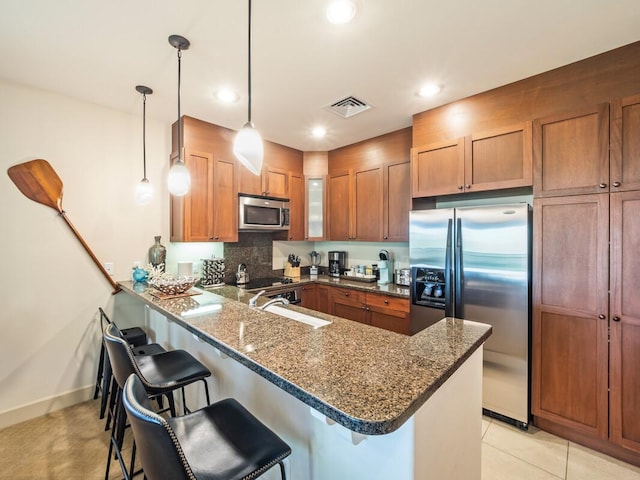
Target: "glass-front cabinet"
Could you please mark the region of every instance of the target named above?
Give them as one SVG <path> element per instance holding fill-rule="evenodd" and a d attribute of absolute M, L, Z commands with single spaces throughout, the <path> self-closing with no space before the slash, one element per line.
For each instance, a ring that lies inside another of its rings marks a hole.
<path fill-rule="evenodd" d="M 326 178 L 322 176 L 307 177 L 306 184 L 306 188 L 307 196 L 306 200 L 307 210 L 306 234 L 307 240 L 321 240 L 325 239 L 325 232 L 324 228 L 325 218 L 325 192 Z"/>

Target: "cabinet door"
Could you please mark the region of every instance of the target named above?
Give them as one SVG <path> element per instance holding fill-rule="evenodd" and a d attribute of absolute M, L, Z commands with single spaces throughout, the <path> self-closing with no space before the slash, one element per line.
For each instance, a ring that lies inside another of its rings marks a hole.
<path fill-rule="evenodd" d="M 557 115 L 533 121 L 533 130 L 534 197 L 544 197 L 609 192 L 609 104 L 601 104 L 594 108 L 571 114 Z"/>
<path fill-rule="evenodd" d="M 532 132 L 531 121 L 526 123 L 485 133 L 472 135 L 466 140 L 465 167 L 465 191 L 484 191 L 527 186 L 532 186 Z"/>
<path fill-rule="evenodd" d="M 365 301 L 365 294 L 359 291 L 337 288 L 333 288 L 330 293 L 332 310 L 329 313 L 339 317 L 367 324 L 368 320 Z"/>
<path fill-rule="evenodd" d="M 325 240 L 325 235 L 324 224 L 326 216 L 325 215 L 325 193 L 326 177 L 307 177 L 306 186 L 306 240 Z"/>
<path fill-rule="evenodd" d="M 301 297 L 301 306 L 313 310 L 318 310 L 317 291 L 317 287 L 316 283 L 311 285 L 303 285 L 301 288 L 302 292 Z"/>
<path fill-rule="evenodd" d="M 262 175 L 255 175 L 239 162 L 237 163 L 238 173 L 238 192 L 253 195 L 263 195 L 264 190 L 263 185 Z"/>
<path fill-rule="evenodd" d="M 289 185 L 289 173 L 288 171 L 267 166 L 263 172 L 264 182 L 264 195 L 281 198 L 289 198 L 290 194 Z"/>
<path fill-rule="evenodd" d="M 236 161 L 217 158 L 214 163 L 214 172 L 212 182 L 214 187 L 210 189 L 212 197 L 212 209 L 213 213 L 210 220 L 213 222 L 213 231 L 207 241 L 238 242 L 238 210 L 236 172 Z"/>
<path fill-rule="evenodd" d="M 611 397 L 610 412 L 612 441 L 626 448 L 640 452 L 640 368 L 640 293 L 640 272 L 637 261 L 640 255 L 640 191 L 611 194 L 611 277 L 610 344 L 611 354 L 610 381 Z"/>
<path fill-rule="evenodd" d="M 191 174 L 191 186 L 189 192 L 181 197 L 171 196 L 171 241 L 190 242 L 201 242 L 210 241 L 213 229 L 213 192 L 211 187 L 213 180 L 213 155 L 209 153 L 185 150 L 183 156 L 185 164 Z"/>
<path fill-rule="evenodd" d="M 412 196 L 415 198 L 449 194 L 462 192 L 464 187 L 464 137 L 459 139 L 412 149 Z"/>
<path fill-rule="evenodd" d="M 409 300 L 385 295 L 367 293 L 366 299 L 370 325 L 399 333 L 410 335 L 409 305 Z"/>
<path fill-rule="evenodd" d="M 304 240 L 305 236 L 305 183 L 302 175 L 292 174 L 291 173 L 289 181 L 290 215 L 290 226 L 288 234 L 288 240 L 296 241 Z"/>
<path fill-rule="evenodd" d="M 411 208 L 410 183 L 410 162 L 395 163 L 384 165 L 383 219 L 383 241 L 404 242 L 408 241 L 409 219 L 409 212 Z"/>
<path fill-rule="evenodd" d="M 620 100 L 613 101 L 611 105 L 611 139 L 610 162 L 610 176 L 611 186 L 611 192 L 636 190 L 640 190 L 640 94 Z"/>
<path fill-rule="evenodd" d="M 330 295 L 331 287 L 324 285 L 317 285 L 317 306 L 316 310 L 323 313 L 331 313 L 331 308 Z"/>
<path fill-rule="evenodd" d="M 355 207 L 351 213 L 353 229 L 351 239 L 362 241 L 378 241 L 382 240 L 383 200 L 382 168 L 377 167 L 368 169 L 355 171 L 353 176 L 354 178 L 353 186 L 354 190 L 353 196 L 355 203 Z"/>
<path fill-rule="evenodd" d="M 350 221 L 352 207 L 351 204 L 351 176 L 349 172 L 343 172 L 330 175 L 329 178 L 328 207 L 327 212 L 328 216 L 329 236 L 329 240 L 350 240 L 352 235 Z"/>
<path fill-rule="evenodd" d="M 532 403 L 534 415 L 572 428 L 592 436 L 606 438 L 608 433 L 607 385 L 608 341 L 607 337 L 608 283 L 609 194 L 596 194 L 534 200 L 533 367 Z"/>

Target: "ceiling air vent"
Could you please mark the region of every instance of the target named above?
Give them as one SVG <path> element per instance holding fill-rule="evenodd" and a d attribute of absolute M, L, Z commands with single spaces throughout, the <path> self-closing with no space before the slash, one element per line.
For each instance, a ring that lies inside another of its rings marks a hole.
<path fill-rule="evenodd" d="M 329 105 L 326 109 L 343 118 L 348 118 L 372 108 L 367 103 L 352 96 L 348 96 Z"/>

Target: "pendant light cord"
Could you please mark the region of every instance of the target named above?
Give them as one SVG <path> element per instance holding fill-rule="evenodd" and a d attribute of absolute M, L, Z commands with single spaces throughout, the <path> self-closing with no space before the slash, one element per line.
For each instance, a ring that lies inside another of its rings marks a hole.
<path fill-rule="evenodd" d="M 143 93 L 143 180 L 147 180 L 146 173 L 146 94 Z"/>
<path fill-rule="evenodd" d="M 252 105 L 251 72 L 251 32 L 252 0 L 248 0 L 248 122 L 251 123 L 251 109 Z"/>
<path fill-rule="evenodd" d="M 177 132 L 178 140 L 178 163 L 183 163 L 182 156 L 181 138 L 182 134 L 181 111 L 181 50 L 179 47 L 177 52 L 178 60 L 178 134 Z"/>

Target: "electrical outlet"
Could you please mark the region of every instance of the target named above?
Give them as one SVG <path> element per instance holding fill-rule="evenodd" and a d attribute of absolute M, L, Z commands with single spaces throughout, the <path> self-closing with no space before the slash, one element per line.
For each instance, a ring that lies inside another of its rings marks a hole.
<path fill-rule="evenodd" d="M 112 262 L 105 262 L 103 265 L 108 274 L 112 276 L 114 275 L 114 263 Z"/>

